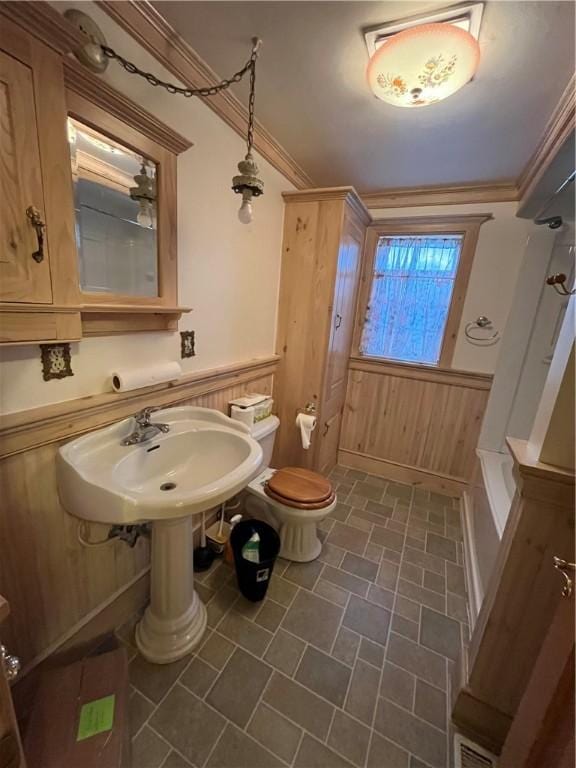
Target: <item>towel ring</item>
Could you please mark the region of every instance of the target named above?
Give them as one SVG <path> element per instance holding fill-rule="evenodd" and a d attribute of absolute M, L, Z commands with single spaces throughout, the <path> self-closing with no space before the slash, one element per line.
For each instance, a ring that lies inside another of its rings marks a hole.
<path fill-rule="evenodd" d="M 466 338 L 473 344 L 477 346 L 491 346 L 495 344 L 499 341 L 500 337 L 499 331 L 495 330 L 493 334 L 489 336 L 480 336 L 476 335 L 472 332 L 475 328 L 480 331 L 492 331 L 493 329 L 492 322 L 486 316 L 479 316 L 475 321 L 471 321 L 467 323 L 464 330 Z"/>

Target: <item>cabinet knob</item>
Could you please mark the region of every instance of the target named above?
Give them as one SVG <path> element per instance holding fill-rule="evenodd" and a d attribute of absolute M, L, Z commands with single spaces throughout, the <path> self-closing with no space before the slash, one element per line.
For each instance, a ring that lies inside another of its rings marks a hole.
<path fill-rule="evenodd" d="M 38 244 L 38 249 L 32 253 L 32 257 L 37 263 L 41 263 L 44 258 L 44 236 L 45 224 L 38 209 L 33 206 L 29 206 L 26 210 L 26 214 L 36 232 Z"/>
<path fill-rule="evenodd" d="M 342 321 L 342 317 L 341 315 L 337 313 L 335 319 L 335 329 L 339 329 L 341 325 Z"/>
<path fill-rule="evenodd" d="M 0 661 L 3 665 L 6 678 L 9 681 L 15 680 L 20 671 L 21 667 L 20 659 L 16 656 L 9 654 L 4 646 L 0 644 Z"/>

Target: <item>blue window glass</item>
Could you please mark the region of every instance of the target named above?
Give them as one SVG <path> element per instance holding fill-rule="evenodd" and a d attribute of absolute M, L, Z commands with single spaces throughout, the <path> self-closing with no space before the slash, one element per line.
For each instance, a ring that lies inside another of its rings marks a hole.
<path fill-rule="evenodd" d="M 380 237 L 377 246 L 367 318 L 362 333 L 361 350 L 363 355 L 413 363 L 438 364 L 461 250 L 463 235 L 426 236 Z"/>

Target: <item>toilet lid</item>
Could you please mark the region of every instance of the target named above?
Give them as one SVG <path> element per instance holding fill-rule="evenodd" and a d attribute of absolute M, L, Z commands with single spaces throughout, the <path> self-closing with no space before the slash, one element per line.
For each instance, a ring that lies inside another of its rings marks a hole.
<path fill-rule="evenodd" d="M 332 485 L 328 479 L 316 473 L 306 469 L 295 467 L 289 467 L 278 470 L 268 481 L 267 485 L 272 495 L 276 498 L 284 500 L 289 504 L 321 504 L 329 500 L 333 495 Z"/>

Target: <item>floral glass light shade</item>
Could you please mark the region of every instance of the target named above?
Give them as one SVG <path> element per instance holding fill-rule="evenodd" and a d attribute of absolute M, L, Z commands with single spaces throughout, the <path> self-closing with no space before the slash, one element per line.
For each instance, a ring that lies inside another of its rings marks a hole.
<path fill-rule="evenodd" d="M 391 104 L 402 107 L 423 107 L 446 98 L 462 88 L 474 75 L 479 64 L 480 52 L 477 40 L 467 31 L 448 23 L 432 23 L 410 28 L 396 34 L 378 48 L 369 62 L 367 73 L 369 85 L 377 97 Z"/>

